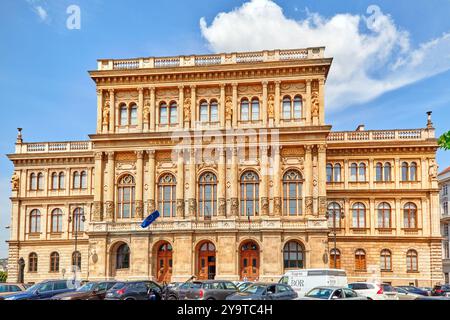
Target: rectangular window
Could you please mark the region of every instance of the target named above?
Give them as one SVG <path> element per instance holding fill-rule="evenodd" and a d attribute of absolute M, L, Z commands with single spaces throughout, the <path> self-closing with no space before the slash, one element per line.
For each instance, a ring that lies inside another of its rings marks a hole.
<path fill-rule="evenodd" d="M 211 106 L 211 122 L 218 122 L 218 109 L 217 105 L 213 104 Z"/>
<path fill-rule="evenodd" d="M 170 109 L 170 123 L 172 124 L 176 124 L 178 122 L 177 115 L 177 107 L 175 106 L 171 106 Z"/>
<path fill-rule="evenodd" d="M 128 123 L 128 109 L 126 107 L 122 107 L 120 110 L 120 125 L 123 126 L 127 125 Z"/>
<path fill-rule="evenodd" d="M 160 108 L 160 124 L 167 124 L 168 120 L 167 109 L 168 108 L 164 106 Z"/>

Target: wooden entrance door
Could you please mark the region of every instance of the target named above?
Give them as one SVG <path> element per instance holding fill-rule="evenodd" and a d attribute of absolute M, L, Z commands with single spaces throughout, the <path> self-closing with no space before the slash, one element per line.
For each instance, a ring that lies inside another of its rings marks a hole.
<path fill-rule="evenodd" d="M 198 250 L 198 273 L 197 278 L 200 280 L 214 279 L 216 274 L 215 247 L 211 242 L 205 242 L 201 244 Z"/>
<path fill-rule="evenodd" d="M 157 256 L 157 281 L 161 283 L 165 282 L 169 283 L 171 281 L 172 269 L 172 246 L 167 242 L 160 245 L 158 249 Z"/>
<path fill-rule="evenodd" d="M 256 243 L 251 241 L 245 243 L 241 246 L 240 255 L 240 280 L 253 281 L 258 280 L 259 276 L 259 249 Z"/>

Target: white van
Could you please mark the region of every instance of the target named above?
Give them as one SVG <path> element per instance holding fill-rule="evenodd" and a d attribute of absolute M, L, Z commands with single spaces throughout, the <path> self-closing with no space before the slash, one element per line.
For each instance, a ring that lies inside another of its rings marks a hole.
<path fill-rule="evenodd" d="M 301 269 L 297 270 L 290 270 L 285 273 L 279 281 L 279 283 L 288 284 L 298 293 L 299 297 L 303 296 L 310 290 L 316 287 L 321 286 L 341 286 L 346 287 L 348 283 L 346 272 L 345 270 L 337 269 Z"/>

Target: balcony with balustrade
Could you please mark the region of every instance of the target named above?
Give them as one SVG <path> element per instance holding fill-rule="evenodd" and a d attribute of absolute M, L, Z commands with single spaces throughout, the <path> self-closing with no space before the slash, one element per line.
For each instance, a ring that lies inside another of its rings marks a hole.
<path fill-rule="evenodd" d="M 69 141 L 65 142 L 48 142 L 26 143 L 16 143 L 16 147 L 15 154 L 28 154 L 51 153 L 61 153 L 88 152 L 93 150 L 93 146 L 91 141 Z"/>
<path fill-rule="evenodd" d="M 435 136 L 434 128 L 426 128 L 422 129 L 413 129 L 381 130 L 373 130 L 351 131 L 342 131 L 330 132 L 327 138 L 327 143 L 330 145 L 342 143 L 374 142 L 394 141 L 396 142 L 419 141 L 434 140 Z"/>

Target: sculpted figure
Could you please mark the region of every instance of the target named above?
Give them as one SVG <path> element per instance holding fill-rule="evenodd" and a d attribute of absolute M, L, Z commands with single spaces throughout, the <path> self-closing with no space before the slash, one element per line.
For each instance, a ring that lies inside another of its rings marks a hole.
<path fill-rule="evenodd" d="M 311 106 L 312 110 L 311 113 L 313 117 L 317 117 L 319 114 L 319 95 L 317 91 L 313 91 L 315 92 L 312 92 L 311 102 Z"/>
<path fill-rule="evenodd" d="M 190 98 L 186 98 L 184 101 L 184 120 L 185 122 L 189 122 L 191 117 L 191 111 L 190 113 L 191 107 L 191 100 Z"/>
<path fill-rule="evenodd" d="M 429 175 L 432 179 L 436 179 L 438 174 L 438 167 L 434 159 L 431 159 L 430 162 L 429 171 Z"/>
<path fill-rule="evenodd" d="M 19 177 L 17 173 L 18 172 L 14 172 L 11 179 L 12 189 L 13 191 L 17 191 L 19 188 Z"/>
<path fill-rule="evenodd" d="M 144 106 L 143 111 L 143 116 L 144 122 L 148 123 L 150 116 L 150 105 L 148 101 Z"/>
<path fill-rule="evenodd" d="M 110 109 L 110 107 L 109 102 L 106 102 L 103 109 L 102 113 L 103 119 L 103 124 L 106 125 L 109 123 Z"/>
<path fill-rule="evenodd" d="M 231 120 L 232 119 L 233 111 L 233 107 L 232 109 L 233 104 L 232 103 L 232 99 L 229 97 L 226 98 L 225 106 L 226 118 L 227 120 Z"/>
<path fill-rule="evenodd" d="M 272 95 L 269 95 L 268 101 L 267 106 L 268 104 L 268 112 L 269 118 L 273 118 L 274 116 L 274 95 L 270 94 Z"/>

